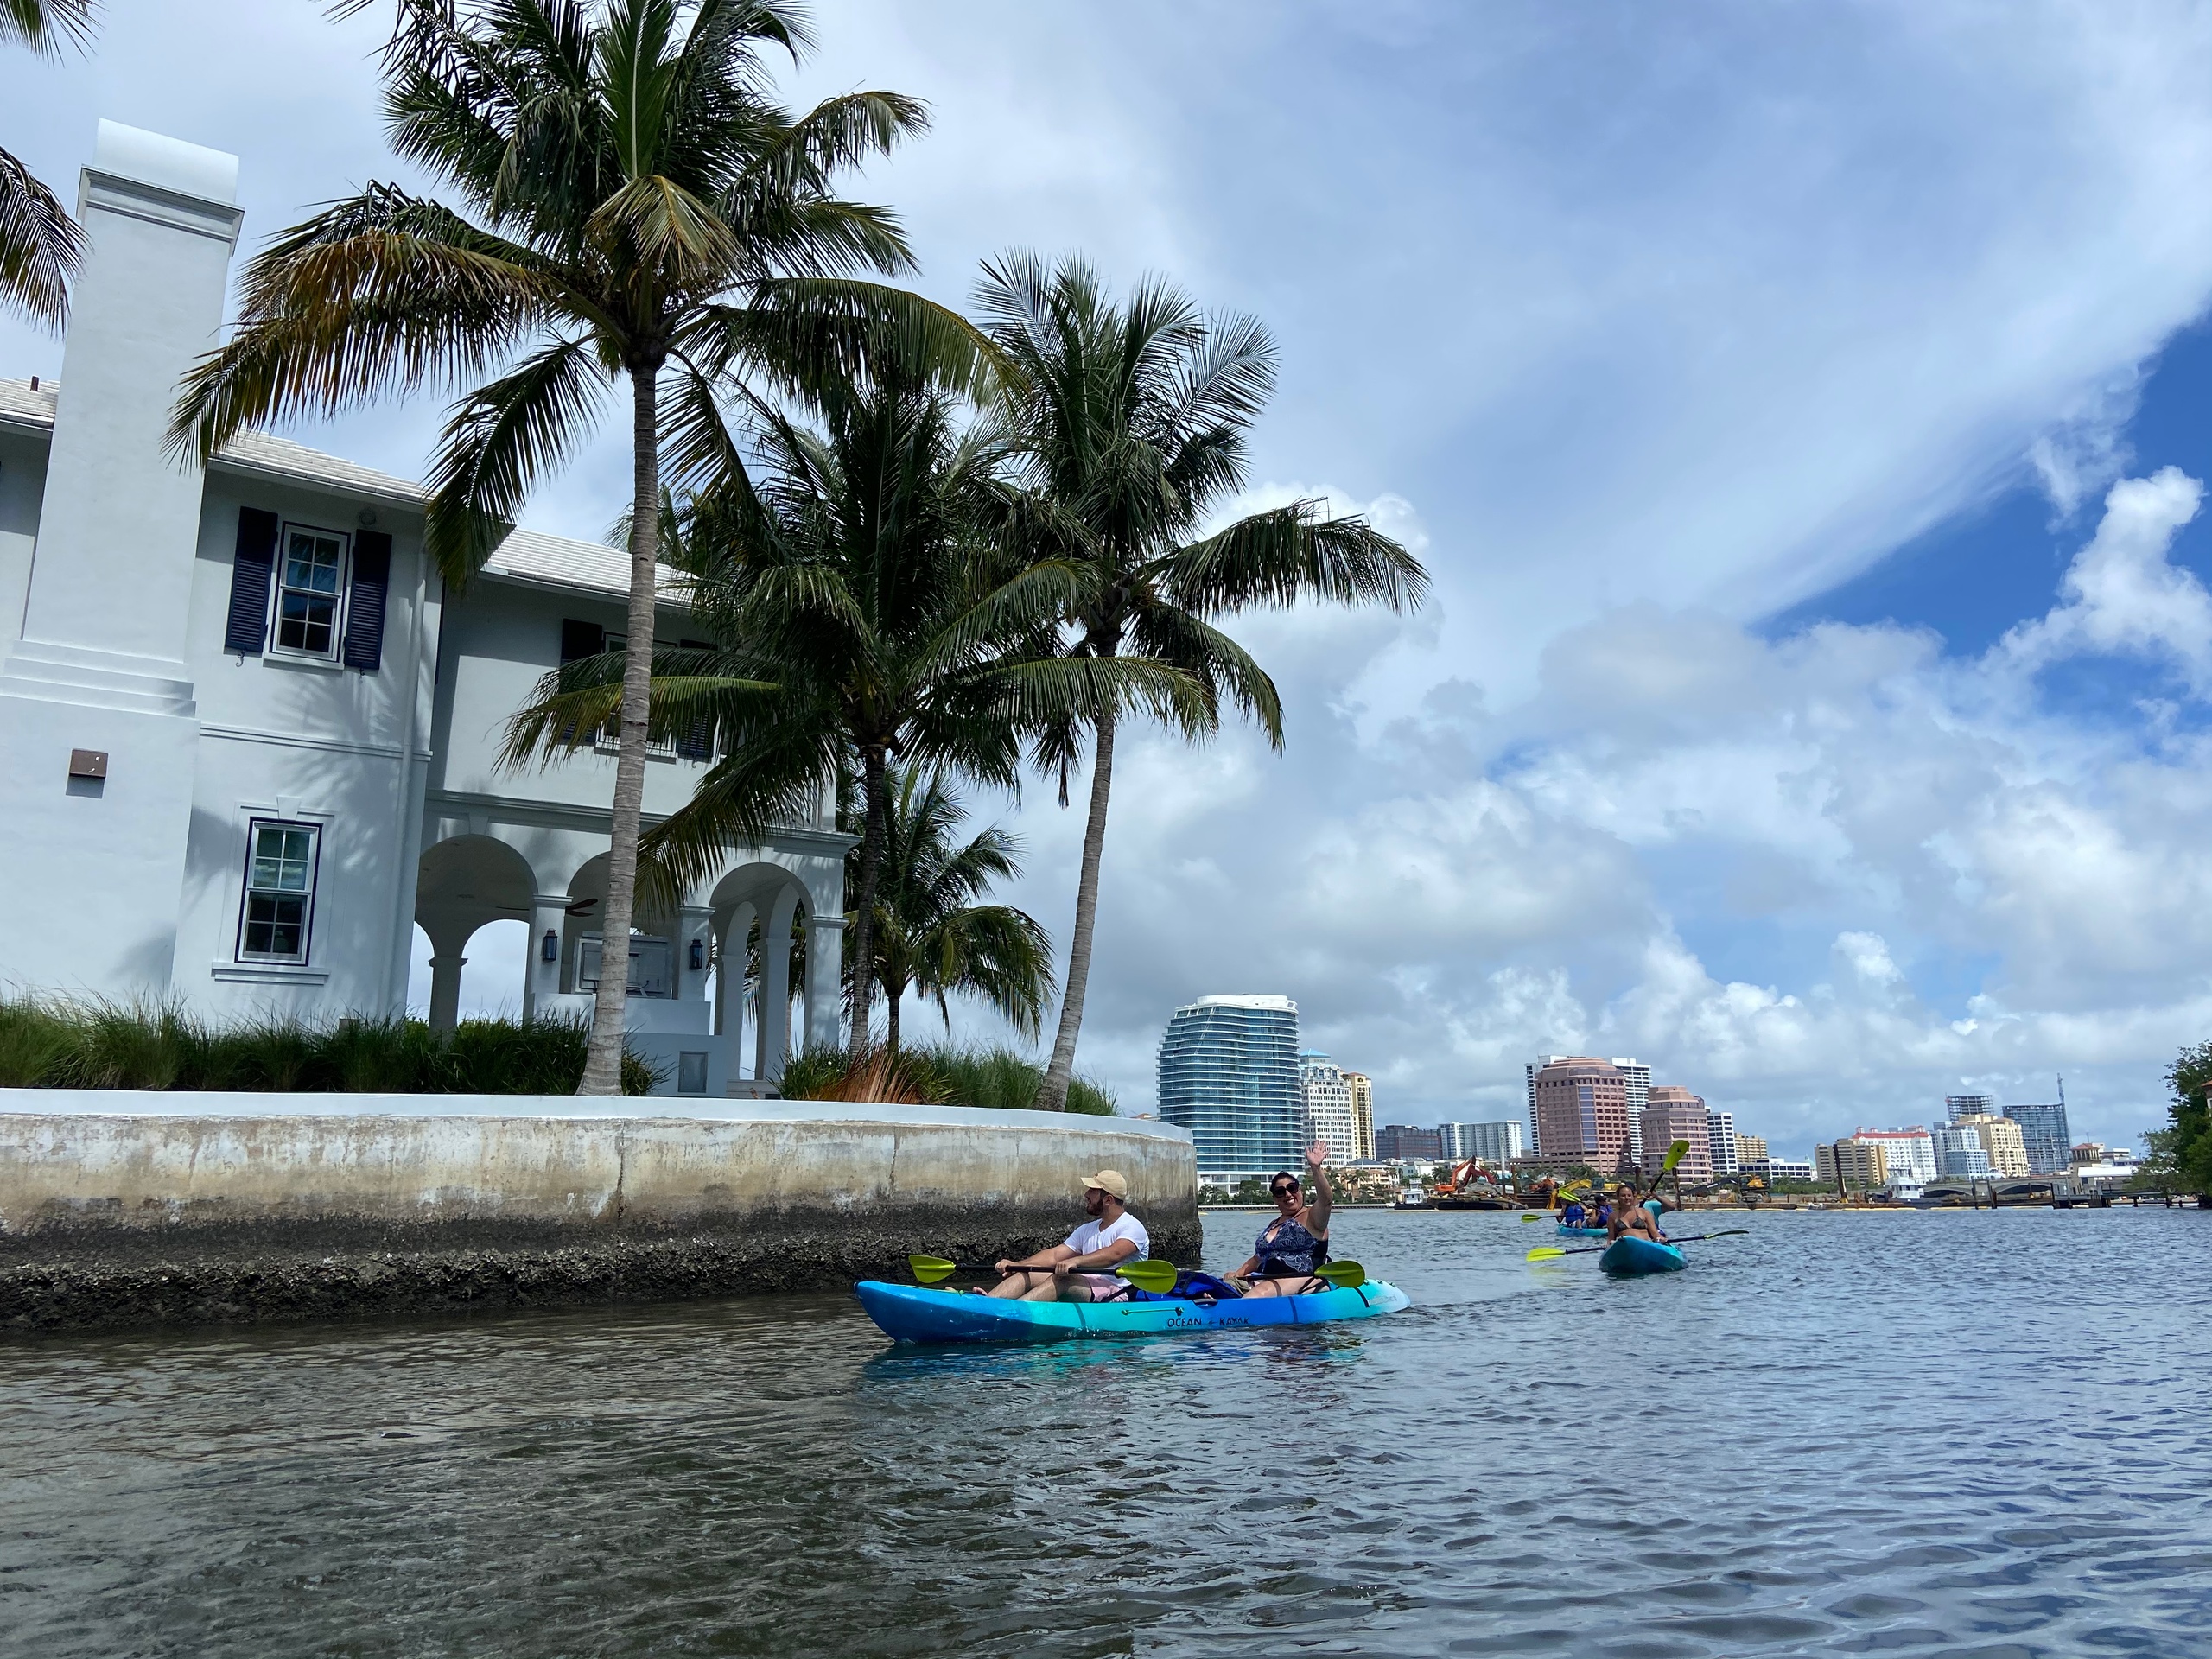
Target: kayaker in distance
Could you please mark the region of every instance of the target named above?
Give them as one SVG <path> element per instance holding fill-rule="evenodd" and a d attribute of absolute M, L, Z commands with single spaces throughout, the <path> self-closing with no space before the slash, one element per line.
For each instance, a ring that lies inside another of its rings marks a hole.
<path fill-rule="evenodd" d="M 1253 1296 L 1288 1295 L 1325 1287 L 1325 1282 L 1313 1276 L 1314 1269 L 1327 1262 L 1329 1217 L 1332 1198 L 1324 1168 L 1329 1148 L 1319 1139 L 1307 1147 L 1305 1157 L 1313 1174 L 1314 1199 L 1306 1205 L 1298 1177 L 1287 1171 L 1278 1172 L 1270 1180 L 1269 1190 L 1280 1212 L 1258 1236 L 1253 1255 L 1230 1275 Z"/>
<path fill-rule="evenodd" d="M 994 1265 L 1003 1276 L 1000 1284 L 985 1294 L 995 1297 L 1042 1301 L 1090 1302 L 1127 1294 L 1127 1283 L 1113 1276 L 1113 1269 L 1127 1261 L 1149 1258 L 1148 1234 L 1141 1222 L 1125 1208 L 1128 1185 L 1123 1174 L 1107 1168 L 1083 1180 L 1083 1203 L 1088 1219 L 1062 1243 L 1018 1262 L 1003 1258 Z"/>
<path fill-rule="evenodd" d="M 1571 1199 L 1559 1215 L 1559 1224 L 1570 1228 L 1579 1229 L 1585 1225 L 1587 1212 L 1578 1197 Z"/>

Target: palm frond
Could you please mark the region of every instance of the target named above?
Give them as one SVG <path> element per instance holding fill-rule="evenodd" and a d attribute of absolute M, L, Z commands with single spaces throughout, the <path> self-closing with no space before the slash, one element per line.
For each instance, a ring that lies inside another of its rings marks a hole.
<path fill-rule="evenodd" d="M 0 149 L 0 303 L 17 307 L 36 321 L 58 333 L 67 327 L 69 283 L 81 264 L 86 245 L 84 233 L 55 196 L 13 155 Z M 37 0 L 4 0 L 6 5 L 37 4 Z"/>

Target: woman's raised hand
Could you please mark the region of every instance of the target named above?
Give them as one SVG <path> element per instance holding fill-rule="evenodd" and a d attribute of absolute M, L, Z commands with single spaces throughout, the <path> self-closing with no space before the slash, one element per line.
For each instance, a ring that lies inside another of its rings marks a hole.
<path fill-rule="evenodd" d="M 1306 1149 L 1306 1160 L 1310 1167 L 1318 1171 L 1325 1166 L 1328 1157 L 1329 1149 L 1325 1141 L 1317 1138 Z"/>

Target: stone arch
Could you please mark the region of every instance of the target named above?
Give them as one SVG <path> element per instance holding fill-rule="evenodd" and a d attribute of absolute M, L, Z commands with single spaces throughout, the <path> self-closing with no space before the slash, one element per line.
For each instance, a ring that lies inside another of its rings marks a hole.
<path fill-rule="evenodd" d="M 456 1020 L 462 968 L 468 941 L 480 927 L 493 921 L 512 919 L 531 923 L 536 882 L 529 861 L 507 843 L 488 836 L 469 834 L 441 839 L 424 849 L 418 864 L 415 918 L 432 941 L 432 986 L 429 1016 L 434 1029 L 450 1029 Z"/>
<path fill-rule="evenodd" d="M 791 937 L 795 923 L 804 927 L 811 916 L 813 899 L 798 876 L 780 864 L 751 861 L 724 872 L 707 897 L 721 971 L 717 979 L 716 1029 L 734 1037 L 741 1033 L 748 990 L 755 1020 L 753 1077 L 770 1083 L 780 1077 L 789 1050 L 793 987 L 791 950 L 762 949 L 758 976 L 747 974 L 748 943 L 756 923 L 765 941 Z"/>

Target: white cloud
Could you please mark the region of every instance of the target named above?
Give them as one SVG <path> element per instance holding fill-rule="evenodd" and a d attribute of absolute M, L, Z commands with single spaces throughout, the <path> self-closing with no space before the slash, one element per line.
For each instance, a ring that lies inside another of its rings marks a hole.
<path fill-rule="evenodd" d="M 2008 664 L 2031 672 L 2057 660 L 2088 652 L 2126 653 L 2160 658 L 2178 670 L 2200 697 L 2212 684 L 2212 597 L 2192 572 L 2168 563 L 2166 555 L 2176 533 L 2198 514 L 2204 490 L 2201 482 L 2169 466 L 2149 478 L 2125 480 L 2112 486 L 2096 536 L 2071 563 L 2062 585 L 2067 603 L 2009 632 L 1997 650 Z"/>

